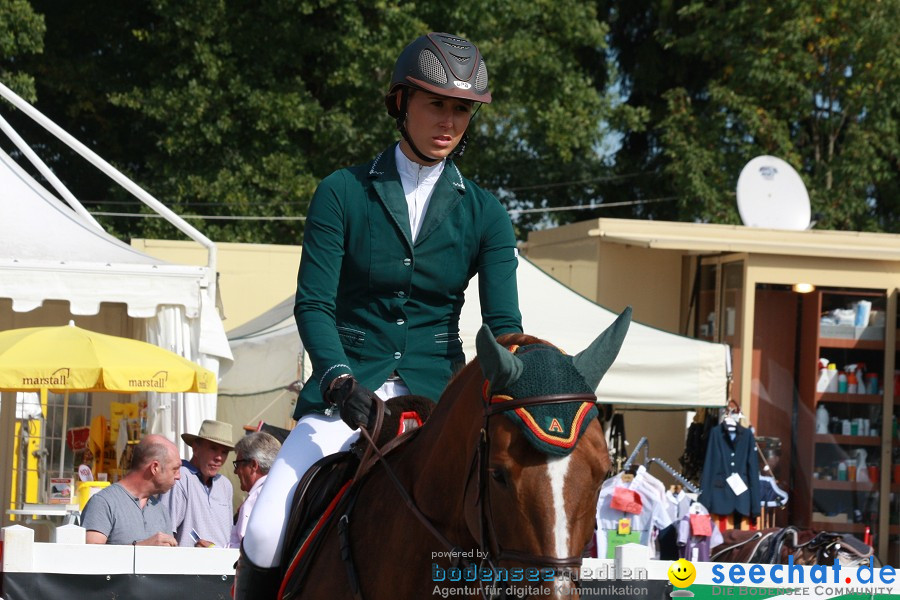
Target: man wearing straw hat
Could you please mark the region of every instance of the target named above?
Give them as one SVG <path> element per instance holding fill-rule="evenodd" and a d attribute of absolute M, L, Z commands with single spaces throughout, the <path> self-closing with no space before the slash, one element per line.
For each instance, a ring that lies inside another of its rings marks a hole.
<path fill-rule="evenodd" d="M 229 541 L 233 520 L 233 488 L 230 480 L 219 472 L 233 447 L 231 424 L 212 420 L 204 420 L 197 435 L 185 433 L 180 437 L 192 448 L 192 458 L 188 461 L 182 460 L 181 477 L 172 490 L 165 494 L 162 501 L 169 507 L 175 537 L 179 546 L 188 547 L 226 547 Z"/>

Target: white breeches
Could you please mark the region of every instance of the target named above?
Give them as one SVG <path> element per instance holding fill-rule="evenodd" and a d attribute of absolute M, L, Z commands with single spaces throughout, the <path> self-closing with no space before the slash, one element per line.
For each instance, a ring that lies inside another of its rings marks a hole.
<path fill-rule="evenodd" d="M 261 568 L 267 568 L 279 565 L 284 541 L 285 529 L 292 505 L 293 496 L 300 479 L 314 463 L 325 456 L 348 449 L 360 434 L 350 429 L 336 413 L 330 417 L 316 413 L 308 414 L 300 419 L 285 441 L 269 473 L 251 513 L 243 543 L 243 549 L 250 561 Z M 411 393 L 401 380 L 387 382 L 374 392 L 381 398 L 386 399 Z"/>

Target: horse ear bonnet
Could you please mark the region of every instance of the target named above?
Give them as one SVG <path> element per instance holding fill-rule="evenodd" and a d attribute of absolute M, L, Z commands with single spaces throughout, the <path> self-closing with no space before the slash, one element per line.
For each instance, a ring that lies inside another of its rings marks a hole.
<path fill-rule="evenodd" d="M 518 347 L 513 354 L 496 343 L 487 326 L 483 326 L 476 339 L 477 351 L 484 375 L 491 385 L 491 396 L 499 401 L 503 396 L 514 399 L 560 394 L 593 394 L 597 385 L 616 357 L 623 342 L 631 319 L 630 306 L 585 350 L 574 357 L 566 355 L 556 347 L 545 344 L 532 344 Z M 540 404 L 505 412 L 506 416 L 518 424 L 532 444 L 545 453 L 559 455 L 569 455 L 583 431 L 599 413 L 592 403 L 575 401 L 570 403 Z"/>

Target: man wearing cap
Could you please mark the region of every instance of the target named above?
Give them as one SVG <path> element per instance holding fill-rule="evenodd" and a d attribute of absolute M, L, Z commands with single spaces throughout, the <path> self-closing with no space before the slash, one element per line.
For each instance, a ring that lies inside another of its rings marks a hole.
<path fill-rule="evenodd" d="M 219 472 L 233 446 L 231 424 L 212 420 L 204 420 L 197 435 L 182 433 L 182 440 L 192 448 L 192 458 L 188 461 L 182 460 L 181 477 L 173 488 L 161 498 L 169 508 L 175 537 L 179 546 L 188 547 L 226 547 L 229 541 L 233 520 L 233 488 L 230 480 Z M 191 531 L 196 532 L 197 539 L 192 538 Z"/>

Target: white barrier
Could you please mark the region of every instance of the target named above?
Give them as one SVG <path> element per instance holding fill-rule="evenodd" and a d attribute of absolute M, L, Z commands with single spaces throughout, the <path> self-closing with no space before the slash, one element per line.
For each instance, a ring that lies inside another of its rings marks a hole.
<path fill-rule="evenodd" d="M 239 550 L 223 548 L 175 548 L 84 544 L 84 529 L 74 525 L 59 527 L 55 536 L 59 543 L 35 543 L 33 530 L 17 525 L 0 529 L 0 577 L 27 574 L 45 574 L 49 580 L 55 575 L 82 576 L 93 586 L 98 576 L 104 576 L 103 581 L 126 578 L 120 585 L 129 585 L 127 577 L 138 577 L 143 588 L 169 585 L 174 576 L 192 576 L 205 577 L 210 594 L 192 593 L 192 600 L 219 596 L 230 587 Z M 849 594 L 874 598 L 900 597 L 900 582 L 893 566 L 879 568 L 833 565 L 812 566 L 693 562 L 697 579 L 686 589 L 699 598 L 737 597 L 790 598 L 802 597 L 807 599 L 832 598 Z M 616 559 L 587 559 L 583 562 L 576 587 L 585 590 L 583 598 L 599 597 L 668 598 L 672 588 L 669 582 L 669 571 L 673 561 L 650 560 L 648 547 L 634 544 L 616 547 Z M 152 595 L 147 588 L 148 597 L 160 598 Z"/>
<path fill-rule="evenodd" d="M 182 548 L 116 545 L 84 544 L 84 529 L 75 525 L 57 527 L 57 539 L 66 543 L 48 543 L 34 542 L 34 531 L 23 526 L 14 525 L 0 529 L 0 541 L 3 545 L 0 569 L 3 573 L 117 574 L 151 574 L 234 575 L 234 566 L 239 554 L 239 549 L 223 548 Z"/>

